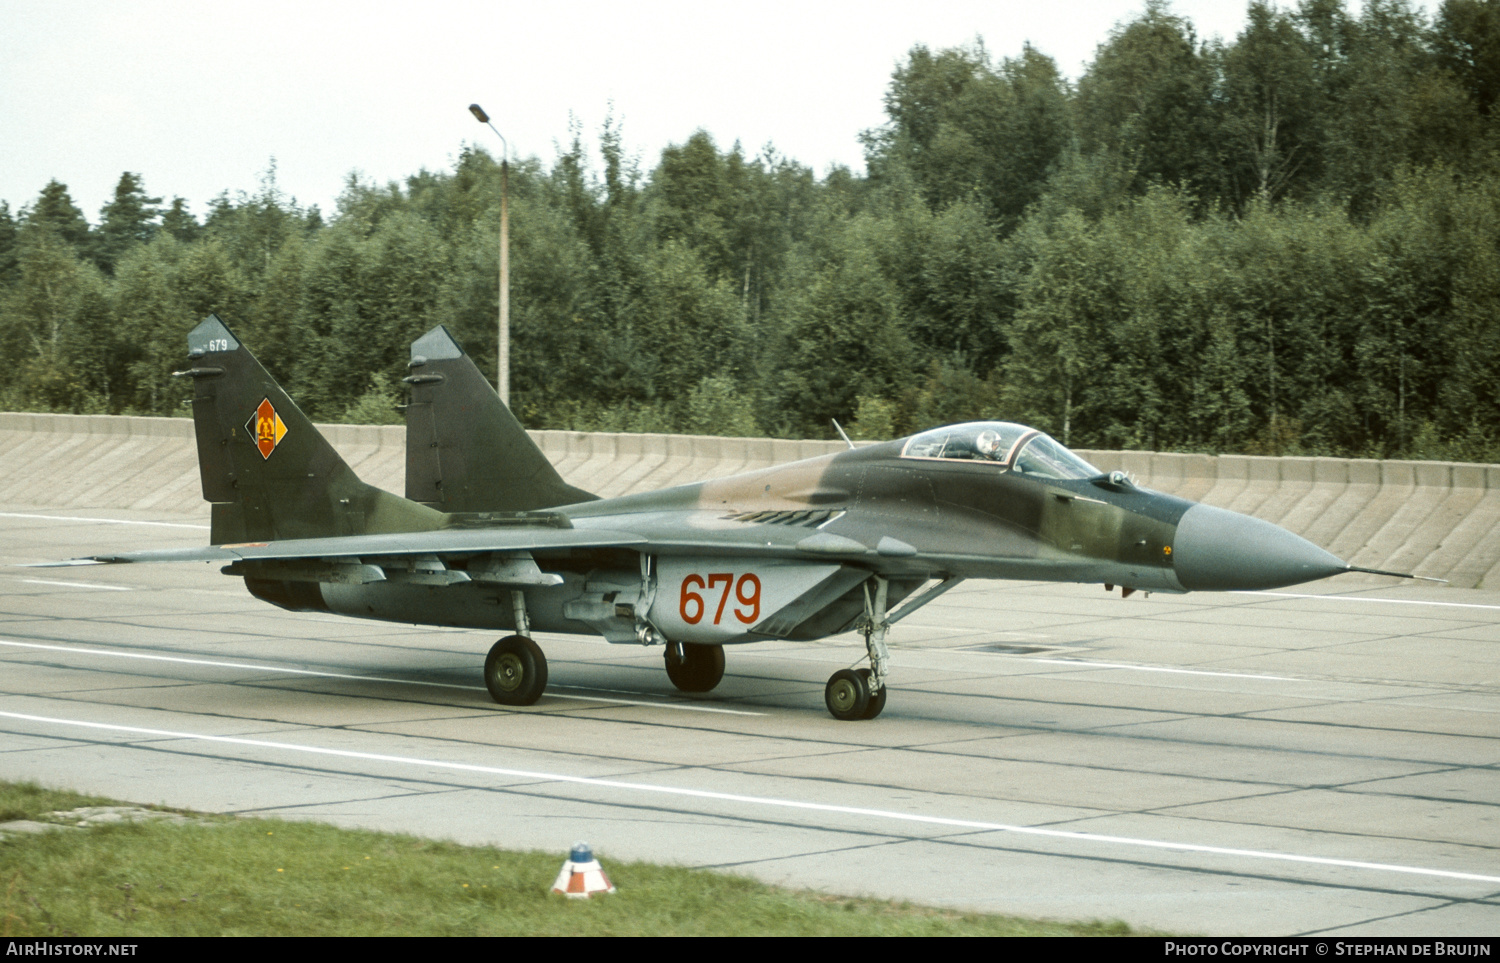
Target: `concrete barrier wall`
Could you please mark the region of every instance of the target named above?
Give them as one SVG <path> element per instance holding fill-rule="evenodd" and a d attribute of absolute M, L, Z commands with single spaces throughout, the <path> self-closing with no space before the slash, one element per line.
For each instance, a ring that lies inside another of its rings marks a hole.
<path fill-rule="evenodd" d="M 1445 578 L 1457 587 L 1500 586 L 1500 465 L 1353 459 L 1082 451 L 1078 453 L 1101 469 L 1129 471 L 1144 486 L 1270 520 L 1359 565 Z M 201 495 L 190 419 L 0 413 L 0 507 L 43 509 L 122 509 L 208 515 Z M 843 442 L 540 431 L 530 435 L 569 483 L 607 497 L 704 480 L 842 450 Z M 404 490 L 405 427 L 319 426 L 363 480 L 398 494 Z"/>

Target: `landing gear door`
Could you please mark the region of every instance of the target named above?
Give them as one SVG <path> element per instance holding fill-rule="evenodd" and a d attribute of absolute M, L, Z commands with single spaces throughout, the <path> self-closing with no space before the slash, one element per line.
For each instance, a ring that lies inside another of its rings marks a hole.
<path fill-rule="evenodd" d="M 808 616 L 803 610 L 821 607 L 824 588 L 842 569 L 838 564 L 746 559 L 658 557 L 658 590 L 649 615 L 652 623 L 668 640 L 704 644 L 720 644 L 778 637 Z"/>

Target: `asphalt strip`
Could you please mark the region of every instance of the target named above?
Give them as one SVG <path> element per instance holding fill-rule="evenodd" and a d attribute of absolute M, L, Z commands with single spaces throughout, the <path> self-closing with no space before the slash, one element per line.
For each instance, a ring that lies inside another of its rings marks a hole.
<path fill-rule="evenodd" d="M 0 646 L 71 653 L 111 658 L 132 659 L 324 678 L 439 688 L 476 692 L 485 692 L 484 686 L 478 686 L 305 669 L 115 651 L 78 647 L 0 640 Z M 592 695 L 572 695 L 556 692 L 555 687 L 547 692 L 550 698 L 568 699 L 742 716 L 761 716 L 765 713 L 670 701 L 634 700 Z M 595 691 L 583 686 L 560 686 L 585 691 Z"/>
<path fill-rule="evenodd" d="M 1095 834 L 828 804 L 562 774 L 320 747 L 253 739 L 83 721 L 0 711 L 0 717 L 50 725 L 259 748 L 285 752 L 326 756 L 545 781 L 792 810 L 862 816 L 880 820 L 1077 841 L 1085 843 L 1203 854 L 1500 884 L 1500 876 L 1352 860 Z"/>

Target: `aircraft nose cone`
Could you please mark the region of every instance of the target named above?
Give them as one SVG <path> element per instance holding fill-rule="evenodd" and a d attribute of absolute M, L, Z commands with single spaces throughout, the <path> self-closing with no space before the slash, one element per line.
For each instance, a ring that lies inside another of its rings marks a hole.
<path fill-rule="evenodd" d="M 1199 503 L 1186 511 L 1178 523 L 1173 550 L 1174 568 L 1179 582 L 1188 590 L 1251 590 L 1281 587 L 1318 579 L 1348 570 L 1345 562 L 1308 541 L 1269 522 Z"/>

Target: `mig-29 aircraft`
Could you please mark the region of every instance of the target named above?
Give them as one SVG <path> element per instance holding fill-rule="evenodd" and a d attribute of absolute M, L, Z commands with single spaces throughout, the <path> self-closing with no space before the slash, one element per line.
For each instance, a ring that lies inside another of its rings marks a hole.
<path fill-rule="evenodd" d="M 412 345 L 405 499 L 362 482 L 224 323 L 211 314 L 188 337 L 194 418 L 203 492 L 211 507 L 210 547 L 94 556 L 92 562 L 219 561 L 257 597 L 280 607 L 400 622 L 510 631 L 488 652 L 484 680 L 495 702 L 513 706 L 533 705 L 545 691 L 548 664 L 531 631 L 603 635 L 609 642 L 663 645 L 667 676 L 682 692 L 710 692 L 724 675 L 726 645 L 774 639 L 813 640 L 855 629 L 865 637 L 870 668 L 835 671 L 825 687 L 826 708 L 839 720 L 873 719 L 885 706 L 889 677 L 888 628 L 967 578 L 1104 583 L 1123 592 L 1268 589 L 1353 571 L 1407 577 L 1354 566 L 1271 523 L 1138 487 L 1123 472 L 1102 473 L 1042 432 L 1000 420 L 957 425 L 727 478 L 604 500 L 565 483 L 444 327 L 435 328 Z"/>

